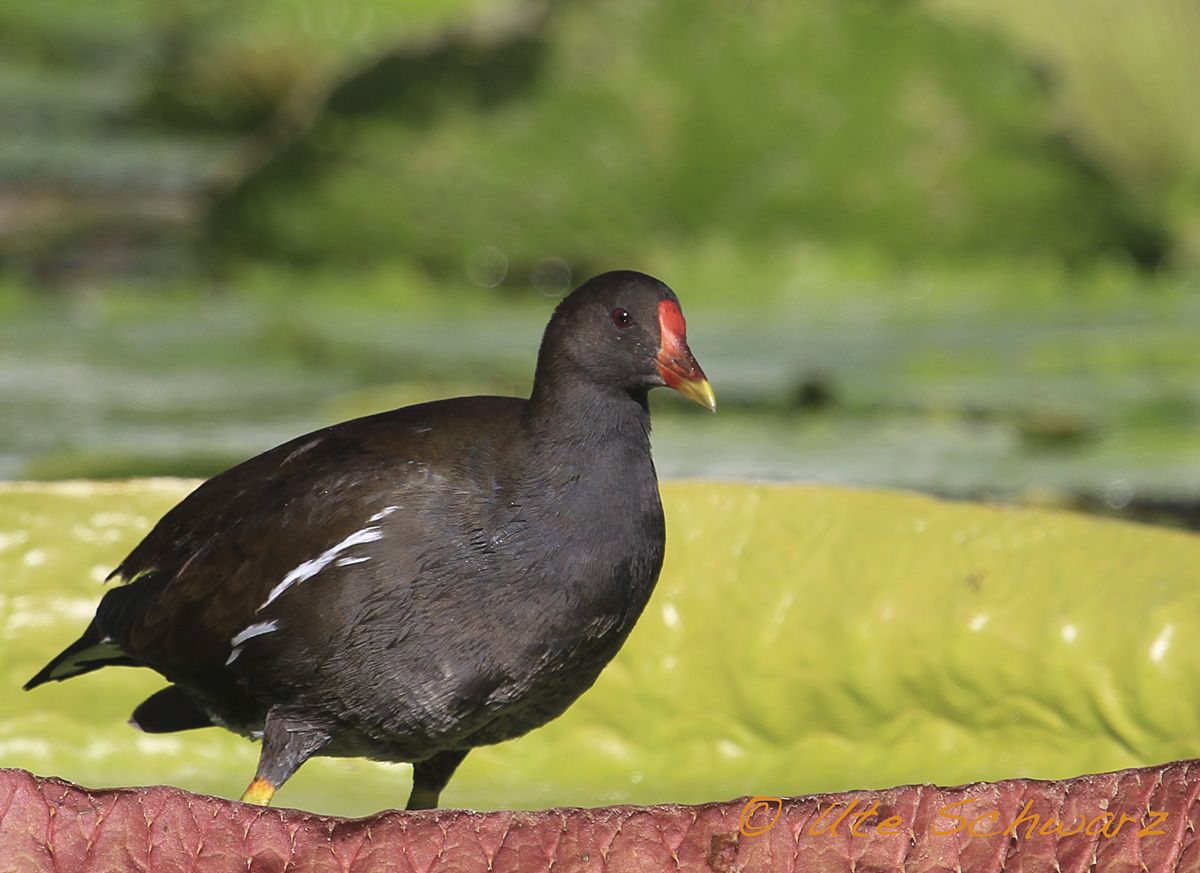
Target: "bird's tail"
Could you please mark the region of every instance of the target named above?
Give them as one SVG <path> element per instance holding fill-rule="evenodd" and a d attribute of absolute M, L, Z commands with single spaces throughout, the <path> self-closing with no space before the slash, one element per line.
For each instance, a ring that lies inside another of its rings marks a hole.
<path fill-rule="evenodd" d="M 61 681 L 109 665 L 129 665 L 135 663 L 120 647 L 116 641 L 101 634 L 94 619 L 81 637 L 54 658 L 23 686 L 26 691 L 50 681 Z"/>
<path fill-rule="evenodd" d="M 147 571 L 130 582 L 108 591 L 101 600 L 95 616 L 80 638 L 65 649 L 24 685 L 26 691 L 50 681 L 61 681 L 105 666 L 134 665 L 140 663 L 122 649 L 114 637 L 121 635 L 118 629 L 126 627 L 147 600 L 157 595 L 171 577 Z"/>

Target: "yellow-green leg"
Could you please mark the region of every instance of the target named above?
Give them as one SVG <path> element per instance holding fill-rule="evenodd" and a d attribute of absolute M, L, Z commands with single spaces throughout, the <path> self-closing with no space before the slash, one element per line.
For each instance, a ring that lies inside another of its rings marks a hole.
<path fill-rule="evenodd" d="M 414 764 L 414 772 L 413 787 L 407 805 L 407 810 L 432 809 L 437 808 L 441 793 L 458 766 L 465 757 L 468 750 L 445 750 Z"/>
<path fill-rule="evenodd" d="M 277 787 L 266 780 L 261 778 L 255 778 L 249 785 L 241 797 L 242 802 L 265 806 L 269 806 Z"/>
<path fill-rule="evenodd" d="M 274 709 L 267 714 L 264 726 L 262 748 L 256 775 L 240 798 L 244 802 L 264 806 L 269 805 L 275 793 L 296 771 L 306 760 L 326 745 L 330 739 L 329 732 L 297 720 Z"/>

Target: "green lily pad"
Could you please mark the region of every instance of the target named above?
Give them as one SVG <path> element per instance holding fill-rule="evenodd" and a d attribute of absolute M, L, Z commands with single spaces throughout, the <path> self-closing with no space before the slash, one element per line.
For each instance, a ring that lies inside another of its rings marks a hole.
<path fill-rule="evenodd" d="M 486 808 L 709 800 L 748 794 L 788 794 L 922 782 L 950 783 L 1011 777 L 1054 778 L 1200 755 L 1200 539 L 1190 534 L 1057 512 L 949 503 L 910 494 L 793 486 L 674 482 L 663 485 L 668 522 L 668 558 L 658 590 L 628 644 L 592 689 L 563 718 L 521 739 L 472 753 L 443 797 L 445 804 Z M 124 724 L 134 705 L 164 683 L 151 671 L 113 668 L 23 694 L 18 686 L 80 632 L 102 593 L 101 581 L 153 522 L 195 484 L 179 480 L 141 480 L 126 483 L 0 484 L 0 620 L 6 641 L 0 663 L 6 705 L 0 715 L 0 766 L 22 767 L 94 786 L 166 783 L 236 797 L 255 771 L 257 746 L 216 729 L 161 736 L 145 736 Z M 278 795 L 279 803 L 328 813 L 359 814 L 402 804 L 408 793 L 408 766 L 322 758 L 308 763 Z"/>

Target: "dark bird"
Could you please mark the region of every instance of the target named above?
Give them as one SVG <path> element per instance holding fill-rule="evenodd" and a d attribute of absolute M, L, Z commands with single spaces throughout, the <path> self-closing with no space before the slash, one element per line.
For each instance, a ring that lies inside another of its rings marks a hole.
<path fill-rule="evenodd" d="M 106 593 L 86 631 L 25 685 L 26 689 L 112 665 L 149 666 L 172 683 L 136 706 L 130 723 L 149 733 L 170 732 L 217 725 L 263 742 L 257 772 L 241 799 L 262 804 L 312 755 L 357 756 L 415 764 L 408 809 L 435 808 L 442 790 L 471 747 L 513 739 L 556 718 L 592 684 L 629 635 L 657 582 L 665 547 L 664 520 L 650 448 L 647 391 L 662 384 L 713 410 L 714 392 L 687 346 L 684 317 L 670 287 L 637 272 L 611 272 L 592 279 L 561 301 L 545 330 L 530 398 L 479 396 L 429 402 L 342 423 L 291 440 L 209 479 L 168 512 L 110 576 L 121 584 Z"/>

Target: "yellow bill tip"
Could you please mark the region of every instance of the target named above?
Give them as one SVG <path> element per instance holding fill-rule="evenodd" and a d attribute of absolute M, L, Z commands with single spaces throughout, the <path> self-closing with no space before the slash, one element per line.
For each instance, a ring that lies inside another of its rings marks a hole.
<path fill-rule="evenodd" d="M 716 409 L 716 400 L 715 393 L 709 381 L 705 377 L 697 380 L 686 380 L 679 383 L 675 388 L 682 395 L 715 413 Z"/>

